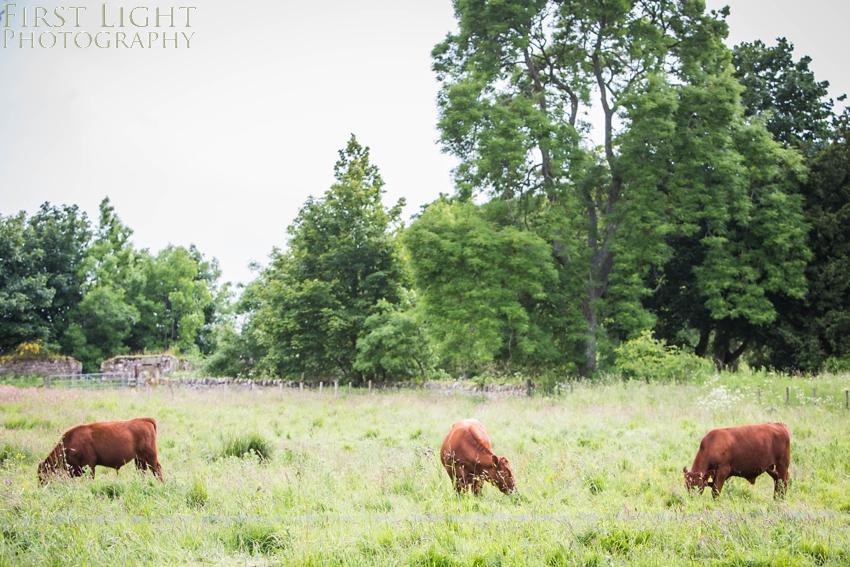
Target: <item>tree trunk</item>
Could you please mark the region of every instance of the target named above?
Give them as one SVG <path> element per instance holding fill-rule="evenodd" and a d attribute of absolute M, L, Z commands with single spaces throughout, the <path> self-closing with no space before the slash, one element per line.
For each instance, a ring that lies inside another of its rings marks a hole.
<path fill-rule="evenodd" d="M 591 280 L 588 289 L 588 295 L 583 304 L 582 309 L 585 320 L 587 324 L 584 355 L 585 355 L 585 361 L 579 368 L 579 373 L 581 377 L 589 377 L 594 375 L 597 370 L 597 347 L 596 334 L 598 326 L 597 311 L 596 312 L 595 302 L 598 297 L 598 289 Z"/>
<path fill-rule="evenodd" d="M 708 352 L 710 333 L 711 335 L 711 328 L 707 327 L 701 327 L 700 330 L 700 338 L 698 343 L 695 349 L 694 354 L 699 357 L 704 358 Z"/>

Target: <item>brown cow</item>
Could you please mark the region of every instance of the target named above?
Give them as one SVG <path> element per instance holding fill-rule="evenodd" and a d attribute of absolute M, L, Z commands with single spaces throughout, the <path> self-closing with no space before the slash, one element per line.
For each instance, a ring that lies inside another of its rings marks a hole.
<path fill-rule="evenodd" d="M 505 494 L 514 493 L 516 486 L 512 470 L 507 457 L 498 457 L 492 452 L 489 434 L 486 428 L 476 419 L 466 419 L 455 423 L 443 442 L 441 450 L 441 460 L 447 472 L 454 482 L 459 493 L 471 486 L 474 494 L 478 495 L 484 480 L 493 483 Z"/>
<path fill-rule="evenodd" d="M 790 458 L 790 435 L 787 427 L 779 422 L 726 428 L 712 429 L 702 439 L 690 471 L 684 466 L 685 485 L 689 492 L 696 488 L 701 494 L 706 486 L 711 486 L 714 498 L 719 495 L 727 478 L 734 476 L 745 478 L 753 485 L 758 476 L 766 472 L 774 479 L 774 496 L 783 496 L 788 487 Z"/>
<path fill-rule="evenodd" d="M 88 466 L 93 479 L 96 465 L 119 469 L 128 462 L 135 461 L 137 468 L 143 470 L 151 469 L 155 476 L 162 480 L 162 469 L 158 459 L 156 440 L 157 427 L 154 418 L 138 418 L 125 421 L 100 422 L 78 425 L 68 429 L 48 456 L 38 465 L 38 476 L 41 483 L 46 482 L 51 475 L 67 472 L 73 477 L 82 476 L 84 467 Z"/>

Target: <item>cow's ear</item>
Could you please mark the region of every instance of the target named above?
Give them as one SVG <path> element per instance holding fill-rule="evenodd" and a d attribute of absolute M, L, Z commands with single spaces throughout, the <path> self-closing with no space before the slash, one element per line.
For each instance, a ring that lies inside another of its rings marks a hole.
<path fill-rule="evenodd" d="M 712 483 L 714 479 L 716 472 L 715 470 L 708 470 L 706 474 L 706 482 L 708 483 Z"/>
<path fill-rule="evenodd" d="M 498 466 L 499 462 L 499 458 L 495 455 L 493 455 L 493 466 L 496 467 Z"/>
<path fill-rule="evenodd" d="M 683 473 L 685 474 L 689 473 L 688 472 L 687 466 L 684 466 L 683 469 Z"/>

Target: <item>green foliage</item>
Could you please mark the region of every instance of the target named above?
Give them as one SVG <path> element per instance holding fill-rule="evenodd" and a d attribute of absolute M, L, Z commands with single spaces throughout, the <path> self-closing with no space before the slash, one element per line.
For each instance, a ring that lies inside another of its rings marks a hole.
<path fill-rule="evenodd" d="M 276 527 L 262 523 L 246 523 L 234 528 L 229 543 L 233 549 L 253 555 L 270 555 L 285 549 L 289 544 L 288 535 L 279 531 Z"/>
<path fill-rule="evenodd" d="M 705 378 L 714 371 L 713 363 L 705 359 L 683 351 L 675 345 L 667 345 L 664 340 L 655 339 L 650 331 L 644 331 L 636 338 L 625 342 L 615 349 L 616 356 L 615 365 L 617 370 L 623 377 L 666 382 L 685 382 L 700 378 Z"/>
<path fill-rule="evenodd" d="M 201 478 L 195 477 L 192 481 L 186 495 L 187 503 L 194 508 L 200 508 L 206 505 L 209 499 L 208 492 L 206 486 Z"/>
<path fill-rule="evenodd" d="M 364 324 L 365 333 L 357 342 L 358 353 L 354 365 L 355 369 L 367 375 L 380 376 L 381 380 L 427 380 L 434 370 L 436 359 L 430 342 L 425 330 L 425 323 L 413 300 L 414 296 L 412 292 L 407 292 L 403 301 L 395 306 L 382 299 L 375 306 L 376 312 L 365 319 Z"/>
<path fill-rule="evenodd" d="M 830 358 L 838 360 L 850 356 L 850 241 L 847 237 L 847 228 L 850 224 L 850 127 L 844 122 L 839 122 L 836 137 L 828 146 L 811 159 L 808 179 L 801 189 L 806 217 L 811 227 L 808 235 L 813 257 L 807 266 L 805 274 L 809 291 L 807 298 L 790 298 L 781 303 L 777 324 L 769 330 L 764 350 L 756 362 L 762 365 L 813 372 L 819 371 Z"/>
<path fill-rule="evenodd" d="M 850 373 L 850 354 L 842 357 L 830 357 L 826 359 L 823 366 L 826 371 L 833 373 Z"/>
<path fill-rule="evenodd" d="M 667 143 L 676 148 L 677 160 L 660 179 L 676 201 L 678 219 L 664 239 L 670 257 L 645 275 L 648 288 L 655 291 L 642 302 L 656 316 L 656 333 L 669 342 L 692 348 L 697 355 L 706 356 L 713 333 L 713 356 L 724 367 L 734 364 L 748 346 L 760 344 L 765 328 L 776 320 L 776 303 L 782 298 L 800 298 L 806 294 L 805 265 L 811 254 L 806 245 L 806 225 L 800 197 L 796 193 L 805 173 L 797 153 L 783 149 L 773 140 L 761 122 L 744 122 L 738 96 L 740 88 L 728 73 L 712 79 L 706 86 L 681 88 L 673 117 L 678 126 Z M 698 125 L 693 122 L 694 115 L 702 117 Z M 629 136 L 641 133 L 634 129 Z"/>
<path fill-rule="evenodd" d="M 137 251 L 129 240 L 133 232 L 120 221 L 106 197 L 101 203 L 98 229 L 92 233 L 88 219 L 76 206 L 55 207 L 46 202 L 29 220 L 24 213 L 0 220 L 0 355 L 24 341 L 41 341 L 48 347 L 77 358 L 87 372 L 97 371 L 101 361 L 114 355 L 143 350 L 160 351 L 173 347 L 187 353 L 197 348 L 207 353 L 220 312 L 226 310 L 229 299 L 228 285 L 217 287 L 220 272 L 215 259 L 207 261 L 193 245 L 188 249 L 170 246 L 153 256 L 146 250 Z"/>
<path fill-rule="evenodd" d="M 84 278 L 82 267 L 91 235 L 89 222 L 85 213 L 80 213 L 76 205 L 58 208 L 45 202 L 35 214 L 27 220 L 23 212 L 13 217 L 0 217 L 0 292 L 0 352 L 27 341 L 41 340 L 50 345 L 60 344 L 69 324 L 69 314 L 82 299 Z"/>
<path fill-rule="evenodd" d="M 165 350 L 174 345 L 184 352 L 192 350 L 197 335 L 203 330 L 205 322 L 205 310 L 213 300 L 207 282 L 201 277 L 197 260 L 189 249 L 169 245 L 155 256 L 146 256 L 142 265 L 143 285 L 134 301 L 139 313 L 139 320 L 134 326 L 128 342 L 131 350 Z"/>
<path fill-rule="evenodd" d="M 808 68 L 812 60 L 808 55 L 795 62 L 793 58 L 794 45 L 785 38 L 778 38 L 776 46 L 768 47 L 760 39 L 750 43 L 745 42 L 733 48 L 733 62 L 736 76 L 745 89 L 742 95 L 742 101 L 748 115 L 765 115 L 767 128 L 784 146 L 797 148 L 809 152 L 815 150 L 829 138 L 829 120 L 832 116 L 833 99 L 827 99 L 829 81 L 815 81 L 814 73 Z"/>
<path fill-rule="evenodd" d="M 688 275 L 692 301 L 703 305 L 712 319 L 742 320 L 761 325 L 775 318 L 774 305 L 765 295 L 777 290 L 798 297 L 804 293 L 805 231 L 799 200 L 792 193 L 802 171 L 794 155 L 781 152 L 761 123 L 744 121 L 739 85 L 728 67 L 732 56 L 724 44 L 727 11 L 706 13 L 703 3 L 640 2 L 607 4 L 528 2 L 508 4 L 457 2 L 458 31 L 433 49 L 433 67 L 441 83 L 439 124 L 445 149 L 461 159 L 455 175 L 461 200 L 477 193 L 505 202 L 515 229 L 534 233 L 550 245 L 550 254 L 557 263 L 562 292 L 584 319 L 581 374 L 594 374 L 597 363 L 597 341 L 605 334 L 625 340 L 654 325 L 662 312 L 643 303 L 658 285 L 647 285 L 678 252 L 671 237 L 695 235 L 701 262 Z M 581 121 L 585 112 L 604 124 L 602 148 L 589 138 L 590 125 Z M 575 341 L 574 326 L 570 321 L 568 337 Z"/>
<path fill-rule="evenodd" d="M 219 458 L 234 457 L 240 458 L 251 457 L 255 457 L 262 461 L 266 461 L 271 458 L 273 451 L 272 446 L 269 441 L 257 433 L 251 433 L 247 434 L 234 434 L 230 435 L 225 439 L 222 447 L 218 455 Z"/>
<path fill-rule="evenodd" d="M 257 364 L 265 371 L 281 375 L 295 375 L 304 372 L 313 377 L 339 373 L 349 380 L 362 381 L 362 374 L 354 369 L 358 340 L 365 335 L 364 321 L 376 311 L 380 299 L 391 305 L 399 304 L 403 277 L 398 250 L 392 230 L 399 217 L 403 200 L 389 210 L 382 205 L 383 181 L 376 167 L 369 162 L 369 147 L 362 147 L 353 136 L 334 167 L 336 181 L 321 199 L 309 198 L 288 230 L 291 237 L 287 251 L 273 250 L 271 266 L 261 274 L 256 290 L 256 309 L 251 324 L 256 331 L 259 344 L 266 349 L 265 357 Z"/>
<path fill-rule="evenodd" d="M 546 364 L 547 360 L 558 356 L 536 313 L 548 299 L 547 292 L 556 287 L 558 279 L 549 244 L 533 233 L 519 230 L 510 224 L 502 225 L 487 217 L 494 207 L 482 208 L 470 203 L 441 200 L 433 203 L 405 233 L 404 242 L 409 254 L 415 285 L 421 294 L 423 313 L 444 357 L 464 369 L 497 361 L 509 364 L 513 361 Z"/>

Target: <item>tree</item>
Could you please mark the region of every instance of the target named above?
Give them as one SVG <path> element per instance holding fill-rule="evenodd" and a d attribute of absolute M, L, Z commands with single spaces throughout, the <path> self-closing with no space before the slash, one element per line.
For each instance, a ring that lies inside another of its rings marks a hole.
<path fill-rule="evenodd" d="M 779 307 L 779 319 L 766 335 L 765 348 L 757 362 L 763 365 L 787 369 L 814 372 L 821 370 L 829 358 L 840 359 L 850 357 L 850 241 L 847 237 L 850 224 L 850 127 L 847 122 L 850 113 L 846 112 L 836 123 L 835 139 L 811 159 L 809 176 L 802 188 L 807 219 L 811 225 L 809 236 L 813 256 L 806 269 L 809 293 L 805 299 L 793 299 L 782 302 Z"/>
<path fill-rule="evenodd" d="M 833 100 L 828 98 L 829 81 L 816 81 L 813 73 L 809 68 L 812 59 L 806 56 L 795 62 L 793 58 L 794 45 L 785 38 L 777 38 L 777 46 L 769 47 L 759 40 L 749 43 L 744 42 L 733 49 L 733 62 L 736 76 L 745 88 L 741 98 L 748 115 L 767 115 L 766 124 L 768 130 L 786 147 L 793 147 L 809 154 L 823 146 L 829 137 L 829 120 L 832 116 Z"/>
<path fill-rule="evenodd" d="M 399 303 L 403 273 L 392 226 L 398 222 L 403 201 L 388 210 L 382 205 L 383 181 L 376 166 L 370 163 L 368 147 L 361 146 L 353 135 L 334 167 L 336 181 L 321 199 L 309 198 L 287 231 L 290 236 L 287 251 L 273 250 L 271 265 L 261 276 L 257 311 L 254 316 L 259 342 L 268 351 L 260 365 L 268 371 L 283 375 L 327 375 L 336 372 L 356 381 L 362 380 L 362 374 L 354 368 L 358 340 L 363 336 L 365 319 L 374 313 L 380 299 L 393 306 Z"/>
<path fill-rule="evenodd" d="M 412 300 L 412 292 L 408 292 L 408 297 L 400 304 L 394 305 L 380 299 L 375 307 L 376 312 L 364 320 L 364 334 L 357 342 L 358 353 L 354 365 L 355 370 L 360 371 L 367 375 L 380 376 L 383 381 L 390 379 L 427 380 L 434 367 L 436 359 L 428 337 L 424 329 L 427 325 Z"/>
<path fill-rule="evenodd" d="M 91 235 L 88 218 L 74 206 L 55 207 L 45 202 L 35 214 L 27 220 L 25 213 L 3 219 L 0 246 L 2 253 L 0 264 L 0 285 L 0 313 L 3 313 L 5 343 L 42 340 L 52 349 L 56 349 L 69 325 L 68 315 L 82 299 L 84 278 L 82 267 Z"/>
<path fill-rule="evenodd" d="M 23 342 L 48 341 L 51 335 L 51 329 L 41 313 L 50 308 L 55 292 L 48 284 L 48 276 L 36 269 L 44 251 L 24 246 L 30 235 L 25 213 L 21 212 L 17 215 L 6 217 L 0 216 L 0 353 L 7 353 Z"/>
<path fill-rule="evenodd" d="M 666 238 L 673 234 L 698 234 L 705 260 L 695 273 L 698 298 L 716 318 L 771 317 L 763 301 L 765 281 L 779 282 L 778 272 L 788 269 L 788 279 L 799 277 L 801 251 L 792 245 L 788 262 L 762 247 L 758 254 L 735 254 L 736 246 L 757 240 L 756 219 L 786 206 L 795 220 L 800 201 L 788 196 L 775 166 L 762 175 L 747 168 L 752 164 L 766 165 L 777 159 L 792 168 L 794 160 L 767 143 L 762 124 L 743 120 L 739 87 L 730 67 L 731 54 L 724 44 L 727 11 L 705 14 L 703 2 L 567 0 L 501 3 L 455 0 L 460 30 L 433 49 L 434 67 L 442 87 L 438 97 L 443 148 L 462 159 L 455 173 L 459 198 L 467 199 L 477 192 L 507 203 L 506 215 L 519 229 L 533 231 L 548 242 L 562 282 L 583 282 L 580 300 L 584 319 L 583 375 L 596 372 L 597 340 L 609 332 L 620 338 L 633 337 L 654 324 L 656 316 L 640 302 L 652 291 L 645 285 L 651 268 L 663 266 L 675 254 Z M 601 127 L 599 147 L 591 137 L 592 126 L 582 118 L 595 115 Z M 767 280 L 753 265 L 770 260 Z"/>
<path fill-rule="evenodd" d="M 520 230 L 503 220 L 504 206 L 499 202 L 478 206 L 468 202 L 441 199 L 431 205 L 405 233 L 404 243 L 409 255 L 415 286 L 421 295 L 421 309 L 443 358 L 463 371 L 495 362 L 509 368 L 512 364 L 531 368 L 566 363 L 563 346 L 576 336 L 558 336 L 551 327 L 554 320 L 559 330 L 568 327 L 562 320 L 564 313 L 552 308 L 560 294 L 557 270 L 551 256 L 551 246 L 534 233 Z"/>
<path fill-rule="evenodd" d="M 71 324 L 62 341 L 63 350 L 81 362 L 85 372 L 97 372 L 101 362 L 110 357 L 129 352 L 130 348 L 126 344 L 140 315 L 133 302 L 145 280 L 139 267 L 144 255 L 137 252 L 130 241 L 133 231 L 121 222 L 107 196 L 99 205 L 99 224 L 81 270 L 85 279 L 83 300 L 69 314 Z"/>
<path fill-rule="evenodd" d="M 83 286 L 85 281 L 84 264 L 91 238 L 90 224 L 86 214 L 80 212 L 76 205 L 57 207 L 44 203 L 28 222 L 30 230 L 24 248 L 32 251 L 39 259 L 35 267 L 38 273 L 47 275 L 47 286 L 54 290 L 50 306 L 39 311 L 50 331 L 49 343 L 60 344 L 65 333 L 69 326 L 69 314 L 83 298 Z"/>
<path fill-rule="evenodd" d="M 174 347 L 185 353 L 195 350 L 196 338 L 203 329 L 205 322 L 205 310 L 212 301 L 208 282 L 202 278 L 196 256 L 188 249 L 169 245 L 155 256 L 143 254 L 140 268 L 145 282 L 133 302 L 140 315 L 127 342 L 132 350 L 164 350 Z"/>

